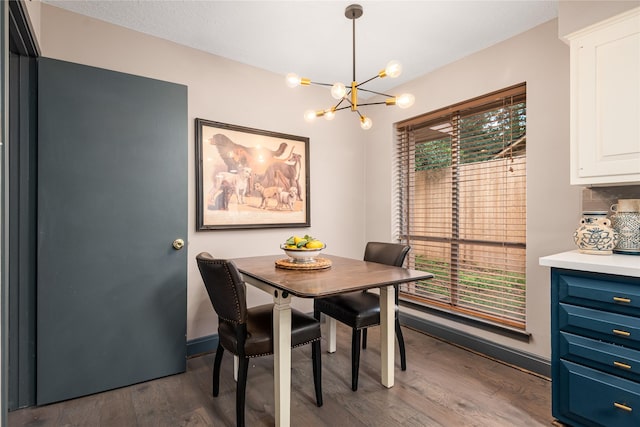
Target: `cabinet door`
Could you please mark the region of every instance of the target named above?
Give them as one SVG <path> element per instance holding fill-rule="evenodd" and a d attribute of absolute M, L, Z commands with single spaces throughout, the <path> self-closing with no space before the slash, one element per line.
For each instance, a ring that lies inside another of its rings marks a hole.
<path fill-rule="evenodd" d="M 640 8 L 634 11 L 571 35 L 571 112 L 572 184 L 610 184 L 640 182 L 640 95 Z"/>
<path fill-rule="evenodd" d="M 594 426 L 637 427 L 640 423 L 640 415 L 637 409 L 640 405 L 640 384 L 563 360 L 560 364 L 560 381 L 565 386 L 558 397 L 557 406 L 561 414 L 560 420 L 575 426 Z"/>

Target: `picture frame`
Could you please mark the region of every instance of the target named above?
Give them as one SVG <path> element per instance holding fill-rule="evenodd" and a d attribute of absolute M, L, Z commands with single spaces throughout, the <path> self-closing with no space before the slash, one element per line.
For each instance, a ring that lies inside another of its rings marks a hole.
<path fill-rule="evenodd" d="M 310 227 L 309 138 L 195 118 L 196 166 L 196 222 L 198 231 L 207 230 Z"/>

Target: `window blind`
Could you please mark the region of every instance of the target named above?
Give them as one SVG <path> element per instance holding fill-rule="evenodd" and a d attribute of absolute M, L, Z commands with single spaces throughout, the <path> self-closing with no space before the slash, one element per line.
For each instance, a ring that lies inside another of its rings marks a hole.
<path fill-rule="evenodd" d="M 434 273 L 434 279 L 402 286 L 401 297 L 420 304 L 435 306 L 524 330 L 526 319 L 526 86 L 521 84 L 396 124 L 397 137 L 396 166 L 397 177 L 396 219 L 398 239 L 410 245 L 409 267 Z"/>

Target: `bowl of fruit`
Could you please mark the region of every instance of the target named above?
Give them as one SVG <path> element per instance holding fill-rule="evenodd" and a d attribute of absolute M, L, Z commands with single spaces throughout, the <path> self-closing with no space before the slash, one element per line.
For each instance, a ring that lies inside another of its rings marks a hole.
<path fill-rule="evenodd" d="M 289 257 L 291 262 L 298 263 L 313 263 L 321 252 L 326 246 L 323 242 L 308 235 L 302 237 L 296 236 L 291 236 L 285 243 L 280 246 L 288 257 Z"/>

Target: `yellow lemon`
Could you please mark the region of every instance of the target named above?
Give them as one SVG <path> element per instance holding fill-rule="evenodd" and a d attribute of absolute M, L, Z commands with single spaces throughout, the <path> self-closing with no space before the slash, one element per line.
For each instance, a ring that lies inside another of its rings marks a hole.
<path fill-rule="evenodd" d="M 296 245 L 302 240 L 304 239 L 298 236 L 294 236 L 294 242 Z"/>
<path fill-rule="evenodd" d="M 324 245 L 321 241 L 317 240 L 312 240 L 314 241 L 309 242 L 306 244 L 306 248 L 313 249 L 318 249 L 323 247 Z"/>

